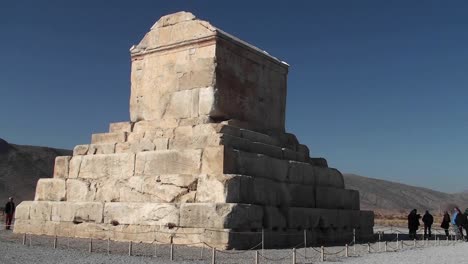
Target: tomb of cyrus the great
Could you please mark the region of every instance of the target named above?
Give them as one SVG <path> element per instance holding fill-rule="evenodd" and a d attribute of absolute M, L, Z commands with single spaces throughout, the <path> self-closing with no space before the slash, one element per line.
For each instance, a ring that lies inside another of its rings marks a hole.
<path fill-rule="evenodd" d="M 202 242 L 215 247 L 245 249 L 259 244 L 263 229 L 266 247 L 287 247 L 301 243 L 306 232 L 309 244 L 343 243 L 352 241 L 353 229 L 360 240 L 373 235 L 374 216 L 372 211 L 361 211 L 358 191 L 345 189 L 343 176 L 337 169 L 329 168 L 325 159 L 309 157 L 309 148 L 299 143 L 295 135 L 285 132 L 285 119 L 288 65 L 265 52 L 219 29 L 187 12 L 181 12 L 161 17 L 137 45 L 131 47 L 131 77 L 130 122 L 110 123 L 109 132 L 92 135 L 90 144 L 75 146 L 72 156 L 56 157 L 53 178 L 41 178 L 37 184 L 34 201 L 23 201 L 17 208 L 14 232 L 124 241 L 134 241 L 183 244 Z"/>

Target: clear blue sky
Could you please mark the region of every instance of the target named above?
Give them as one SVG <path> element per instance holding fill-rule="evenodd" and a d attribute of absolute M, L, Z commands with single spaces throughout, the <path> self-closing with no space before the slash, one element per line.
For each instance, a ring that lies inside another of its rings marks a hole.
<path fill-rule="evenodd" d="M 317 1 L 154 1 L 112 1 L 84 0 L 76 1 L 0 0 L 0 137 L 12 143 L 71 148 L 78 144 L 89 143 L 91 134 L 106 131 L 110 122 L 128 120 L 129 83 L 130 68 L 129 47 L 138 43 L 159 16 L 183 10 L 188 11 L 220 28 L 253 44 L 290 64 L 287 105 L 287 129 L 309 146 L 312 156 L 325 156 L 331 165 L 343 171 L 447 191 L 458 191 L 468 188 L 468 8 L 468 1 L 363 1 Z"/>

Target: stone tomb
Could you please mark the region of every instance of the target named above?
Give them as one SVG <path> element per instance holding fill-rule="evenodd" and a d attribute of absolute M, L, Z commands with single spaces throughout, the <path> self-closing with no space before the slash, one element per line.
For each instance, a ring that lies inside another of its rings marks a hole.
<path fill-rule="evenodd" d="M 359 210 L 359 192 L 345 189 L 342 173 L 328 166 L 324 158 L 310 158 L 308 147 L 299 143 L 294 135 L 285 132 L 285 111 L 288 65 L 263 51 L 216 28 L 207 22 L 196 19 L 191 13 L 180 12 L 165 16 L 158 20 L 139 44 L 131 48 L 132 69 L 131 76 L 130 122 L 110 123 L 109 132 L 92 135 L 90 144 L 75 146 L 73 156 L 57 157 L 53 178 L 39 179 L 34 200 L 21 203 L 17 209 L 14 232 L 128 241 L 190 243 L 203 242 L 219 248 L 248 248 L 261 242 L 261 230 L 265 229 L 266 247 L 286 247 L 301 243 L 305 229 L 310 243 L 350 243 L 354 228 L 359 239 L 373 235 L 373 212 Z"/>

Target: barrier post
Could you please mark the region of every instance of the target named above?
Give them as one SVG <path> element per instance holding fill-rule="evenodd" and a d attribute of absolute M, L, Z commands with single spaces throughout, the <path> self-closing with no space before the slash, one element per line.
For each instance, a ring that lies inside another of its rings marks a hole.
<path fill-rule="evenodd" d="M 201 246 L 200 255 L 200 259 L 203 259 L 203 255 L 204 251 L 203 253 L 205 245 L 204 244 Z"/>
<path fill-rule="evenodd" d="M 216 264 L 216 250 L 213 246 L 212 251 L 212 262 L 210 263 L 215 264 Z"/>
<path fill-rule="evenodd" d="M 345 257 L 349 257 L 349 251 L 348 253 L 349 247 L 348 249 L 348 244 L 346 244 L 345 247 Z"/>
<path fill-rule="evenodd" d="M 416 239 L 414 239 L 413 247 L 416 247 Z"/>
<path fill-rule="evenodd" d="M 357 229 L 353 228 L 353 254 L 356 254 L 356 230 Z"/>
<path fill-rule="evenodd" d="M 378 250 L 380 253 L 381 249 L 381 234 L 379 231 L 378 245 Z"/>
<path fill-rule="evenodd" d="M 292 259 L 292 264 L 296 264 L 296 250 L 297 249 L 293 248 Z"/>
<path fill-rule="evenodd" d="M 128 256 L 132 256 L 132 251 L 133 245 L 132 241 L 129 241 L 128 250 Z"/>
<path fill-rule="evenodd" d="M 321 262 L 324 262 L 325 260 L 324 248 L 325 247 L 321 246 Z"/>
<path fill-rule="evenodd" d="M 26 233 L 24 233 L 23 236 L 22 241 L 22 245 L 26 245 Z"/>
<path fill-rule="evenodd" d="M 387 252 L 387 249 L 388 243 L 386 240 L 384 246 L 384 251 Z"/>
<path fill-rule="evenodd" d="M 304 228 L 304 258 L 307 259 L 307 232 Z"/>
<path fill-rule="evenodd" d="M 264 251 L 265 242 L 264 235 L 264 228 L 262 228 L 262 256 L 265 256 Z"/>
<path fill-rule="evenodd" d="M 32 246 L 32 234 L 29 234 L 29 246 Z"/>
<path fill-rule="evenodd" d="M 90 238 L 89 243 L 88 252 L 91 253 L 92 253 L 93 246 L 92 243 L 92 238 Z"/>
<path fill-rule="evenodd" d="M 57 247 L 57 236 L 55 235 L 53 243 L 53 248 L 56 249 Z"/>
<path fill-rule="evenodd" d="M 174 252 L 173 241 L 171 236 L 170 251 L 170 260 L 172 261 L 174 260 L 174 256 L 173 254 Z"/>
<path fill-rule="evenodd" d="M 258 251 L 259 250 L 255 251 L 255 264 L 259 264 L 259 256 Z"/>
<path fill-rule="evenodd" d="M 110 238 L 108 238 L 107 241 L 107 254 L 110 255 Z"/>
<path fill-rule="evenodd" d="M 370 243 L 367 244 L 368 248 L 368 253 L 371 253 L 371 248 Z"/>

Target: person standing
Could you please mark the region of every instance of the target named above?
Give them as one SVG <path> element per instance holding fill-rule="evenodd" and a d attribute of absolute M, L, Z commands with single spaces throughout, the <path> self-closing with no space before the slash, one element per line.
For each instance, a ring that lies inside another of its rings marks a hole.
<path fill-rule="evenodd" d="M 452 224 L 454 225 L 454 229 L 457 239 L 462 239 L 464 238 L 463 231 L 463 227 L 465 223 L 464 215 L 463 214 L 458 207 L 455 207 L 453 216 L 452 217 Z"/>
<path fill-rule="evenodd" d="M 413 209 L 408 216 L 408 220 L 409 238 L 412 239 L 416 239 L 416 233 L 419 226 L 419 221 L 420 215 L 417 214 L 417 210 L 415 209 Z"/>
<path fill-rule="evenodd" d="M 449 231 L 451 219 L 449 213 L 446 211 L 445 211 L 442 222 L 440 227 L 443 228 L 447 237 L 449 236 Z"/>
<path fill-rule="evenodd" d="M 13 197 L 9 197 L 9 201 L 6 203 L 5 207 L 5 211 L 4 211 L 6 215 L 5 217 L 5 221 L 6 229 L 9 230 L 11 226 L 12 221 L 15 211 L 16 208 Z"/>
<path fill-rule="evenodd" d="M 431 227 L 433 223 L 434 220 L 432 215 L 430 214 L 428 210 L 426 210 L 426 211 L 422 219 L 422 220 L 424 224 L 424 238 L 430 238 L 431 236 Z"/>

